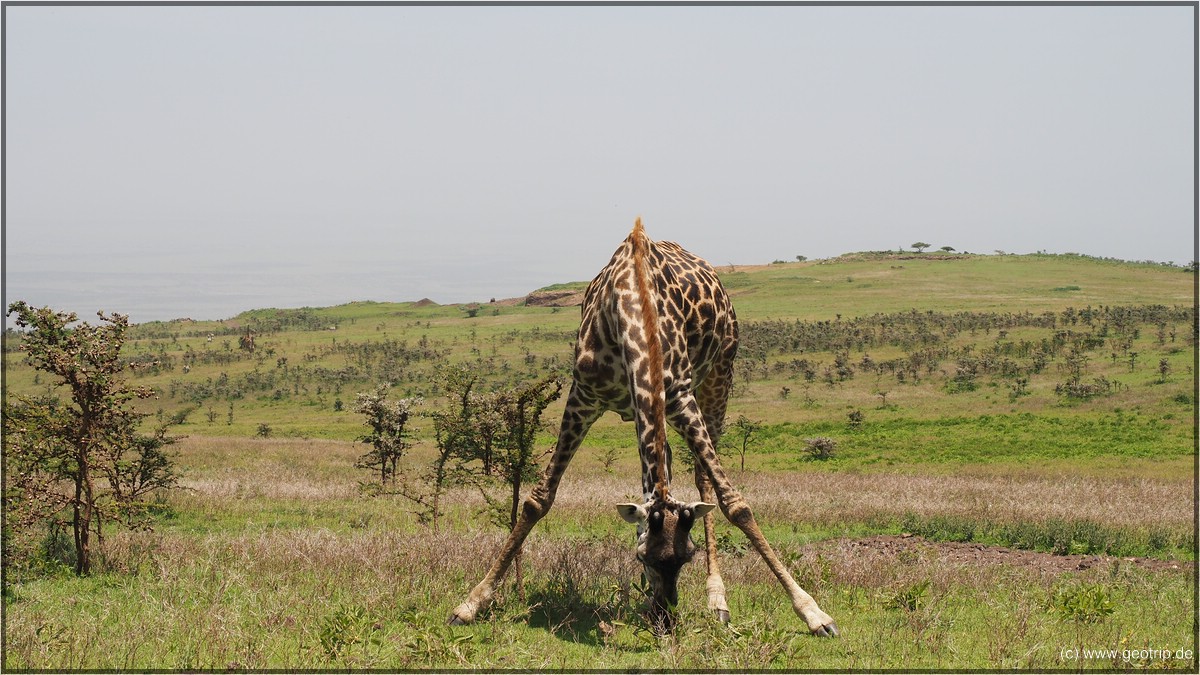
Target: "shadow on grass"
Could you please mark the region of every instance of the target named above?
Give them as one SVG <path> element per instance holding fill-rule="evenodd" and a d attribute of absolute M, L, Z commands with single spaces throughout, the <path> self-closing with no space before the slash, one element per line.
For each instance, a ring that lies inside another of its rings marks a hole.
<path fill-rule="evenodd" d="M 563 588 L 528 588 L 527 598 L 529 609 L 528 626 L 536 628 L 544 628 L 560 640 L 598 648 L 613 648 L 630 652 L 647 652 L 655 647 L 655 641 L 638 611 L 628 605 L 616 605 L 612 602 L 599 603 L 584 597 L 573 587 L 568 586 Z M 618 633 L 630 634 L 636 636 L 633 641 L 618 637 Z"/>

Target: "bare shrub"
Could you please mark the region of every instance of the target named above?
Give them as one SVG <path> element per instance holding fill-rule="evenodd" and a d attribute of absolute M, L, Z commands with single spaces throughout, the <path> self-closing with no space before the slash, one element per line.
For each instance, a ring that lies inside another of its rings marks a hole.
<path fill-rule="evenodd" d="M 836 453 L 837 447 L 837 443 L 834 439 L 827 437 L 814 437 L 805 439 L 805 446 L 804 450 L 815 460 L 826 460 L 832 458 Z"/>

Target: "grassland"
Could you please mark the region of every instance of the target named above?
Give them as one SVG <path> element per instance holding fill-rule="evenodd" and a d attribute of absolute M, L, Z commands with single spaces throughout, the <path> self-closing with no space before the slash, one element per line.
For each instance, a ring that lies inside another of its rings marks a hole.
<path fill-rule="evenodd" d="M 258 310 L 221 322 L 182 321 L 138 326 L 127 354 L 143 366 L 136 380 L 162 392 L 148 410 L 186 417 L 177 451 L 186 489 L 163 498 L 154 530 L 109 536 L 101 573 L 78 580 L 37 554 L 9 573 L 5 599 L 5 669 L 601 668 L 758 669 L 1195 669 L 1195 277 L 1176 269 L 1063 256 L 861 256 L 835 260 L 719 269 L 739 312 L 745 338 L 730 412 L 763 422 L 741 465 L 740 444 L 727 433 L 723 461 L 796 577 L 838 621 L 844 637 L 830 642 L 808 637 L 765 567 L 727 524 L 717 528 L 733 620 L 728 628 L 712 621 L 703 608 L 703 565 L 689 565 L 681 581 L 681 629 L 662 641 L 645 629 L 629 528 L 609 511 L 639 490 L 631 430 L 612 415 L 598 422 L 568 473 L 554 510 L 528 540 L 523 598 L 511 585 L 476 626 L 450 628 L 441 623 L 481 575 L 503 534 L 480 517 L 479 495 L 456 489 L 437 532 L 417 522 L 403 498 L 359 496 L 362 421 L 350 409 L 355 393 L 388 381 L 395 396 L 424 396 L 428 409 L 443 405 L 433 377 L 445 363 L 467 364 L 497 384 L 568 369 L 578 310 L 485 303 L 476 308 L 407 303 L 358 303 L 323 309 Z M 9 390 L 36 393 L 46 386 L 11 351 L 5 354 Z M 433 456 L 431 423 L 421 422 L 408 464 L 418 468 Z M 817 435 L 838 441 L 836 457 L 816 462 L 803 451 L 805 439 Z M 914 535 L 903 550 L 873 545 L 879 536 Z M 247 327 L 255 331 L 255 352 L 238 348 Z"/>

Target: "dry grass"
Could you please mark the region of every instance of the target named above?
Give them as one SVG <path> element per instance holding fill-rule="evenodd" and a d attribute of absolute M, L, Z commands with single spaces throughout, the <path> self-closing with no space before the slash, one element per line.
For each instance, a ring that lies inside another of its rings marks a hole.
<path fill-rule="evenodd" d="M 802 526 L 809 530 L 833 529 L 854 523 L 879 524 L 907 516 L 950 516 L 997 522 L 1091 520 L 1115 528 L 1135 529 L 1150 524 L 1173 530 L 1190 530 L 1196 508 L 1191 477 L 1173 479 L 1087 476 L 1055 473 L 1046 475 L 943 474 L 832 472 L 728 472 L 766 527 Z M 362 445 L 344 442 L 284 440 L 239 440 L 195 438 L 180 443 L 181 460 L 188 468 L 184 484 L 190 491 L 175 498 L 181 508 L 242 511 L 236 506 L 286 502 L 361 515 L 374 512 L 392 522 L 407 510 L 403 502 L 387 504 L 360 497 L 357 484 L 364 474 L 352 467 Z M 558 531 L 565 522 L 607 520 L 617 523 L 613 504 L 637 498 L 641 487 L 633 466 L 623 466 L 612 473 L 602 472 L 583 450 L 564 478 L 553 510 L 543 526 Z M 447 495 L 446 502 L 452 512 L 451 521 L 468 525 L 481 500 L 476 492 L 459 488 Z M 699 499 L 689 472 L 678 465 L 673 490 L 681 499 Z"/>
<path fill-rule="evenodd" d="M 872 520 L 880 515 L 913 513 L 920 515 L 947 514 L 1020 521 L 1052 518 L 1097 520 L 1117 526 L 1136 527 L 1149 523 L 1175 526 L 1189 524 L 1194 520 L 1195 506 L 1191 482 L 1142 479 L 1109 480 L 1076 476 L 1024 477 L 888 474 L 813 473 L 793 474 L 776 473 L 747 476 L 745 489 L 761 519 L 787 521 L 799 519 L 823 523 Z"/>

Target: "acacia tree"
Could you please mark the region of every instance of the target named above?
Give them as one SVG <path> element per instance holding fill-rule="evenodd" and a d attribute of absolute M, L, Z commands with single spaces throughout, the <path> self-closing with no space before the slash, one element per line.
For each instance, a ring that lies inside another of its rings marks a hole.
<path fill-rule="evenodd" d="M 8 463 L 4 487 L 5 511 L 21 515 L 11 524 L 16 528 L 50 520 L 52 525 L 69 515 L 74 544 L 74 571 L 79 576 L 91 572 L 92 532 L 103 545 L 102 521 L 106 517 L 130 526 L 147 525 L 145 499 L 154 491 L 175 486 L 178 479 L 172 460 L 162 450 L 177 439 L 166 434 L 168 424 L 162 424 L 147 436 L 138 430 L 147 415 L 133 410 L 132 401 L 155 396 L 150 388 L 128 386 L 120 375 L 133 366 L 119 357 L 129 324 L 126 315 L 97 313 L 104 325 L 78 324 L 76 315 L 45 308 L 36 309 L 18 300 L 7 309 L 23 332 L 21 346 L 30 365 L 55 377 L 58 385 L 67 388 L 71 400 L 65 403 L 52 396 L 35 399 L 10 394 L 4 404 L 4 450 Z"/>
<path fill-rule="evenodd" d="M 371 449 L 356 461 L 356 467 L 378 472 L 381 487 L 396 482 L 398 461 L 411 446 L 407 439 L 413 431 L 409 426 L 414 407 L 420 404 L 420 399 L 402 399 L 393 402 L 387 399 L 387 385 L 381 385 L 372 393 L 358 393 L 353 411 L 364 415 L 370 432 L 358 439 L 370 445 Z"/>
<path fill-rule="evenodd" d="M 536 435 L 543 428 L 542 416 L 546 408 L 560 396 L 564 382 L 559 376 L 548 376 L 534 383 L 486 392 L 476 392 L 480 376 L 466 368 L 450 367 L 439 372 L 439 385 L 452 402 L 449 408 L 426 414 L 433 420 L 437 450 L 434 462 L 418 474 L 420 482 L 397 479 L 393 468 L 393 488 L 377 491 L 398 494 L 419 505 L 418 518 L 436 529 L 441 512 L 441 498 L 452 483 L 475 486 L 488 505 L 493 522 L 510 530 L 514 527 L 519 513 L 522 484 L 538 476 L 538 455 L 535 447 Z M 507 498 L 495 498 L 490 491 L 497 478 L 505 485 Z M 520 563 L 518 558 L 516 574 L 520 588 Z"/>
<path fill-rule="evenodd" d="M 744 472 L 745 457 L 747 452 L 749 440 L 756 433 L 762 429 L 764 423 L 760 420 L 753 420 L 741 413 L 731 425 L 727 423 L 726 429 L 740 437 L 740 470 Z"/>
<path fill-rule="evenodd" d="M 470 431 L 464 427 L 463 417 L 454 411 L 434 411 L 427 415 L 433 420 L 437 453 L 433 462 L 419 474 L 425 487 L 410 484 L 406 482 L 397 485 L 397 492 L 420 507 L 416 514 L 421 523 L 431 524 L 434 531 L 438 531 L 439 518 L 442 514 L 442 498 L 452 483 L 472 483 L 476 477 L 462 460 L 462 440 Z"/>
<path fill-rule="evenodd" d="M 69 422 L 57 398 L 49 396 L 25 399 L 9 393 L 3 403 L 3 428 L 5 465 L 4 480 L 4 511 L 5 519 L 3 557 L 4 569 L 11 569 L 18 560 L 35 561 L 32 534 L 46 526 L 49 530 L 48 543 L 56 541 L 61 531 L 60 515 L 67 513 L 70 506 L 70 494 L 62 485 L 68 471 L 71 453 L 64 443 Z"/>
<path fill-rule="evenodd" d="M 559 398 L 564 383 L 561 377 L 553 374 L 533 383 L 500 390 L 475 398 L 476 419 L 485 420 L 493 416 L 499 418 L 501 431 L 492 450 L 495 473 L 508 485 L 508 511 L 507 526 L 510 532 L 515 528 L 520 508 L 522 483 L 538 477 L 538 464 L 534 446 L 537 433 L 543 427 L 542 414 L 548 405 Z M 524 599 L 522 554 L 519 552 L 515 561 L 514 572 L 518 592 Z M 493 500 L 484 490 L 484 496 L 492 507 L 497 521 L 502 522 L 502 500 Z"/>
<path fill-rule="evenodd" d="M 447 444 L 452 447 L 451 453 L 465 461 L 478 460 L 482 465 L 480 472 L 483 476 L 497 475 L 498 471 L 495 465 L 496 449 L 504 429 L 505 420 L 500 413 L 493 393 L 477 393 L 475 390 L 480 378 L 477 374 L 465 367 L 446 367 L 439 372 L 439 382 L 444 391 L 456 401 L 457 408 L 440 415 Z"/>
<path fill-rule="evenodd" d="M 500 436 L 495 453 L 496 472 L 509 488 L 509 515 L 507 524 L 510 531 L 515 527 L 520 506 L 520 490 L 522 483 L 536 478 L 538 474 L 538 465 L 534 447 L 536 435 L 543 425 L 542 414 L 548 405 L 559 398 L 564 383 L 561 377 L 553 375 L 533 383 L 499 391 L 491 395 L 486 407 L 491 408 L 501 419 L 503 432 Z"/>
<path fill-rule="evenodd" d="M 430 524 L 436 533 L 442 510 L 442 498 L 451 484 L 476 484 L 479 478 L 469 464 L 474 458 L 473 446 L 476 441 L 472 419 L 471 392 L 479 377 L 465 368 L 444 368 L 437 377 L 443 390 L 455 400 L 457 405 L 445 410 L 436 410 L 425 414 L 433 421 L 437 453 L 432 463 L 417 474 L 420 481 L 398 480 L 394 486 L 394 492 L 413 502 L 419 509 L 414 512 L 421 523 Z"/>

